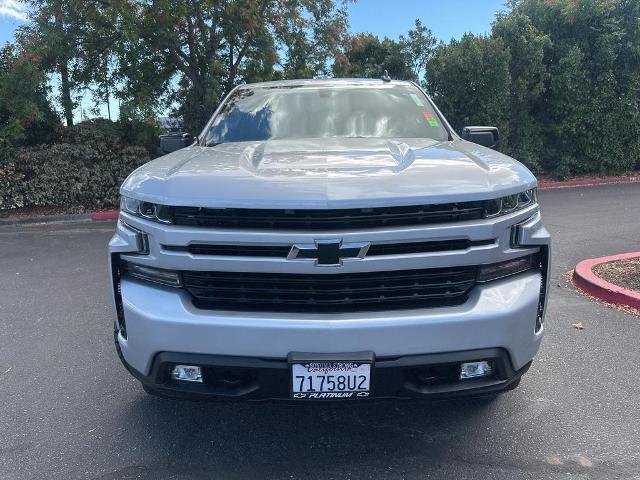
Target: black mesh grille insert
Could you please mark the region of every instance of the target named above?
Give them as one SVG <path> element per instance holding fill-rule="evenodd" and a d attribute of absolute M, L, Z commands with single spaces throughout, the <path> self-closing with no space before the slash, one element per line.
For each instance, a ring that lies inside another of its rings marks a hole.
<path fill-rule="evenodd" d="M 252 229 L 303 230 L 337 230 L 363 228 L 380 228 L 445 223 L 481 219 L 484 214 L 484 203 L 480 201 L 470 202 L 425 205 L 327 210 L 297 209 L 282 210 L 276 209 L 209 208 L 191 207 L 173 207 L 173 218 L 176 225 L 218 228 Z"/>
<path fill-rule="evenodd" d="M 344 312 L 368 310 L 384 310 L 455 305 L 464 302 L 469 291 L 475 283 L 477 266 L 464 266 L 447 268 L 344 274 L 291 274 L 191 271 L 182 271 L 184 287 L 193 296 L 195 306 L 202 309 L 277 311 L 292 311 L 309 313 L 320 312 Z"/>

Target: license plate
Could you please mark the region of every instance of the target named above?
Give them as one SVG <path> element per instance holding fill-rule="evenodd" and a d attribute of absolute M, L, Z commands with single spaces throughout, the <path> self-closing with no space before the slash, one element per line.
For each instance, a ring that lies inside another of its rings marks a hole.
<path fill-rule="evenodd" d="M 296 399 L 336 399 L 365 398 L 370 395 L 371 363 L 356 362 L 352 361 L 311 360 L 301 363 L 291 363 L 291 396 Z"/>

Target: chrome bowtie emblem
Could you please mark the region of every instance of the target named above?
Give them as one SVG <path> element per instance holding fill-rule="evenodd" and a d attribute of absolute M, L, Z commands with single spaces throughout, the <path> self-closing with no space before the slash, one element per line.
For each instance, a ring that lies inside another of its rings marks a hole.
<path fill-rule="evenodd" d="M 369 242 L 351 243 L 343 243 L 341 239 L 332 239 L 328 240 L 315 240 L 314 244 L 294 244 L 287 257 L 290 260 L 315 260 L 315 265 L 320 266 L 341 266 L 343 259 L 363 259 L 368 251 L 370 244 Z"/>

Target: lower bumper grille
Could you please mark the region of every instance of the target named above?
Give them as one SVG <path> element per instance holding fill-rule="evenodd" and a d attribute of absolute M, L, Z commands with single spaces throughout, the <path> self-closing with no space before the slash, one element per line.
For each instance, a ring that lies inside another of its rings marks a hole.
<path fill-rule="evenodd" d="M 344 274 L 288 274 L 194 271 L 182 271 L 184 288 L 193 296 L 195 307 L 206 309 L 233 310 L 315 312 L 344 312 L 368 310 L 384 310 L 457 305 L 464 302 L 470 289 L 475 285 L 477 266 L 458 267 L 401 271 L 373 272 Z"/>

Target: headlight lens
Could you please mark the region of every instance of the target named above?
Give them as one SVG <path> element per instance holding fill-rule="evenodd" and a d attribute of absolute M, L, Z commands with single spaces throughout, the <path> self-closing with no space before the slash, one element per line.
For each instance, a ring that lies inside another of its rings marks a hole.
<path fill-rule="evenodd" d="M 477 282 L 485 282 L 502 278 L 539 267 L 538 256 L 534 254 L 498 263 L 485 265 L 481 265 L 478 274 Z"/>
<path fill-rule="evenodd" d="M 123 196 L 121 199 L 121 210 L 130 214 L 150 220 L 168 224 L 172 223 L 172 215 L 171 208 L 167 206 L 139 200 Z"/>
<path fill-rule="evenodd" d="M 507 196 L 496 199 L 485 201 L 484 214 L 486 218 L 497 217 L 495 216 L 505 215 L 530 206 L 537 203 L 537 194 L 535 188 L 520 193 Z"/>

